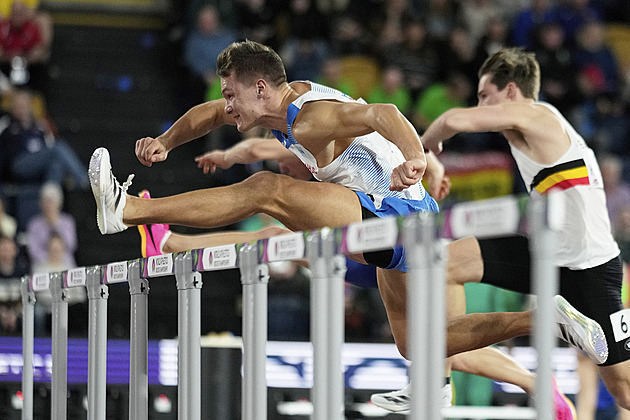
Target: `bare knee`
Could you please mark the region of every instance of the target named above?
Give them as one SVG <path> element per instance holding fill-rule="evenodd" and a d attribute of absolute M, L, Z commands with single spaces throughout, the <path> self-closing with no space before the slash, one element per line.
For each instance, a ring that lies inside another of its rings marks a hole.
<path fill-rule="evenodd" d="M 469 282 L 477 282 L 481 281 L 483 274 L 483 261 L 478 242 L 474 237 L 466 237 L 450 243 L 447 247 L 447 253 L 448 257 L 446 265 L 446 276 L 448 284 L 455 284 L 462 285 Z"/>
<path fill-rule="evenodd" d="M 263 211 L 278 195 L 282 188 L 282 177 L 285 176 L 268 171 L 258 171 L 241 182 L 240 185 L 247 191 L 243 191 L 243 198 L 251 202 L 258 203 L 258 210 Z"/>

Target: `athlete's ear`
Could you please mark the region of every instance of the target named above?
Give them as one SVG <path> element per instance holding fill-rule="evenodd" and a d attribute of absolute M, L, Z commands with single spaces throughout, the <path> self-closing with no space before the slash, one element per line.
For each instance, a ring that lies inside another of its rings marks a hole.
<path fill-rule="evenodd" d="M 256 87 L 257 93 L 258 95 L 262 95 L 266 87 L 266 82 L 262 79 L 260 79 L 256 81 Z"/>
<path fill-rule="evenodd" d="M 507 95 L 510 100 L 512 100 L 516 98 L 519 89 L 517 86 L 514 82 L 509 82 L 506 86 L 507 91 Z"/>

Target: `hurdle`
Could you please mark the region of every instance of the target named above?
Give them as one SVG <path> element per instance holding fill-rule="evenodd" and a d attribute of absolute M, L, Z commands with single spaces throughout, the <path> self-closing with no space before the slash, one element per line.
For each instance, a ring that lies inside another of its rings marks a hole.
<path fill-rule="evenodd" d="M 243 291 L 243 348 L 242 419 L 249 420 L 266 418 L 267 408 L 266 363 L 268 262 L 308 259 L 311 271 L 311 335 L 313 346 L 312 418 L 316 420 L 343 419 L 343 376 L 341 358 L 343 339 L 343 281 L 345 273 L 345 254 L 385 249 L 401 244 L 405 246 L 409 265 L 408 281 L 409 343 L 412 360 L 410 376 L 414 381 L 410 419 L 456 417 L 461 407 L 440 408 L 440 395 L 445 349 L 445 281 L 433 281 L 444 278 L 444 257 L 438 218 L 458 236 L 515 233 L 521 229 L 522 198 L 506 198 L 459 204 L 443 215 L 420 213 L 405 217 L 373 219 L 339 228 L 285 234 L 245 244 L 233 244 L 69 270 L 65 272 L 36 274 L 22 278 L 23 324 L 23 419 L 33 419 L 33 332 L 35 292 L 50 289 L 53 304 L 52 355 L 53 360 L 51 418 L 57 420 L 67 418 L 67 288 L 86 287 L 89 301 L 88 338 L 88 420 L 106 419 L 106 348 L 108 284 L 127 282 L 129 286 L 131 327 L 130 334 L 129 418 L 148 419 L 147 312 L 150 281 L 158 277 L 175 276 L 178 299 L 178 419 L 201 419 L 200 336 L 201 272 L 240 268 Z M 551 335 L 552 296 L 557 288 L 557 274 L 550 257 L 553 246 L 551 229 L 554 204 L 533 196 L 528 207 L 531 229 L 534 283 L 539 296 L 535 330 L 535 346 L 539 351 L 538 397 L 534 408 L 511 409 L 511 418 L 552 418 L 550 354 L 554 339 Z M 505 414 L 504 407 L 488 407 L 480 417 L 492 418 L 492 409 Z M 464 219 L 473 221 L 473 226 L 463 223 Z"/>

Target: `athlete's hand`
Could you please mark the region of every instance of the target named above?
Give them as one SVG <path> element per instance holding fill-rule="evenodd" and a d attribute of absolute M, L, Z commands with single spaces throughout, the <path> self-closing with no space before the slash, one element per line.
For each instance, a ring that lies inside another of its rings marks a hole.
<path fill-rule="evenodd" d="M 157 139 L 150 137 L 146 137 L 136 141 L 135 152 L 137 157 L 142 164 L 146 166 L 151 167 L 153 163 L 166 160 L 168 153 L 165 146 Z"/>
<path fill-rule="evenodd" d="M 445 175 L 443 177 L 427 178 L 426 180 L 429 194 L 435 199 L 439 201 L 443 199 L 449 194 L 451 185 L 450 178 Z"/>
<path fill-rule="evenodd" d="M 426 159 L 417 158 L 404 162 L 393 170 L 391 177 L 391 184 L 389 189 L 392 191 L 401 191 L 409 187 L 418 183 L 422 178 L 426 169 Z"/>
<path fill-rule="evenodd" d="M 437 154 L 441 153 L 443 149 L 443 142 L 441 141 L 436 141 L 422 137 L 421 138 L 421 143 L 424 147 L 424 148 L 429 150 Z"/>
<path fill-rule="evenodd" d="M 195 160 L 198 164 L 198 167 L 203 170 L 204 174 L 213 173 L 215 172 L 217 167 L 228 169 L 234 164 L 228 160 L 226 151 L 220 150 L 214 150 L 203 155 L 196 157 Z"/>

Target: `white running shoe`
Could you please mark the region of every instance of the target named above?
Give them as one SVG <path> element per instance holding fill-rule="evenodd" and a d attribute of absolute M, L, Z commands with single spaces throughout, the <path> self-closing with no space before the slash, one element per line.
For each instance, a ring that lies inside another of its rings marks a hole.
<path fill-rule="evenodd" d="M 585 316 L 576 309 L 560 295 L 555 295 L 554 300 L 556 309 L 555 314 L 555 319 L 557 328 L 556 333 L 558 337 L 580 349 L 598 364 L 602 364 L 607 360 L 608 354 L 608 348 L 606 338 L 603 330 L 597 322 Z"/>
<path fill-rule="evenodd" d="M 130 174 L 126 182 L 124 182 L 121 186 L 114 176 L 111 170 L 110 157 L 108 150 L 101 147 L 94 151 L 90 160 L 88 173 L 92 190 L 97 206 L 97 222 L 99 229 L 102 234 L 110 234 L 120 232 L 128 228 L 123 222 L 123 212 L 126 202 L 126 193 L 128 188 L 131 184 L 134 174 Z"/>
<path fill-rule="evenodd" d="M 371 402 L 375 405 L 386 410 L 398 413 L 405 414 L 409 413 L 411 402 L 411 382 L 406 387 L 400 390 L 386 393 L 374 394 L 371 397 Z M 452 388 L 450 383 L 444 385 L 441 393 L 442 407 L 450 407 L 452 404 Z"/>

